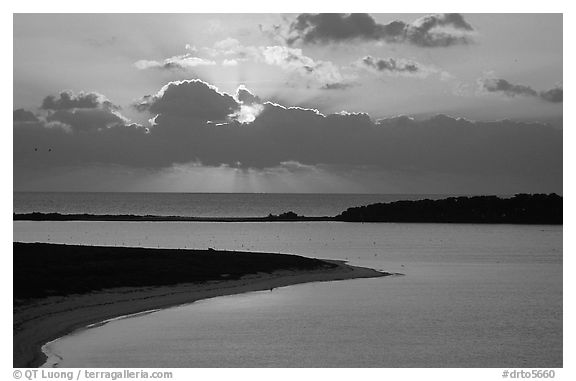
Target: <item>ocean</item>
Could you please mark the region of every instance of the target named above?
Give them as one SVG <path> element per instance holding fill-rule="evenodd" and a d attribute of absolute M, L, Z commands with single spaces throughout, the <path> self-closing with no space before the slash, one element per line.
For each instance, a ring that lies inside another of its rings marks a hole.
<path fill-rule="evenodd" d="M 14 241 L 178 248 L 203 248 L 290 253 L 319 258 L 348 260 L 351 264 L 404 274 L 402 276 L 297 285 L 266 291 L 216 298 L 134 317 L 116 320 L 97 327 L 81 330 L 52 342 L 46 349 L 52 362 L 61 367 L 512 367 L 562 367 L 562 263 L 562 226 L 515 225 L 360 223 L 325 222 L 267 223 L 168 222 L 46 222 L 14 221 Z M 56 198 L 68 211 L 97 210 L 95 204 L 107 204 L 102 200 L 83 205 L 77 200 L 106 197 L 73 194 L 74 202 L 66 206 L 66 195 L 50 196 L 50 203 L 37 195 L 18 198 L 15 193 L 15 210 L 25 211 L 23 199 L 36 199 L 36 204 L 49 205 Z M 143 206 L 133 201 L 118 202 L 115 210 L 155 210 L 168 214 L 169 208 L 156 205 Z M 249 204 L 220 209 L 223 216 L 234 210 L 261 215 L 266 203 L 256 201 L 257 209 Z M 396 197 L 400 196 L 334 195 L 361 204 L 362 197 Z M 298 195 L 291 195 L 285 200 L 268 204 L 298 206 Z M 316 210 L 311 206 L 298 212 L 314 216 L 320 209 L 335 215 L 327 205 Z M 258 199 L 261 195 L 239 195 L 238 200 Z M 328 205 L 320 195 L 305 195 Z M 53 203 L 46 211 L 64 211 Z M 203 209 L 181 206 L 188 213 Z M 282 200 L 282 195 L 268 195 L 268 199 Z M 123 194 L 112 198 L 128 200 L 131 196 Z M 172 200 L 194 196 L 168 196 Z M 108 207 L 95 213 L 108 213 L 112 207 Z M 223 200 L 233 195 L 213 195 Z M 158 203 L 174 207 L 175 201 Z"/>
<path fill-rule="evenodd" d="M 380 194 L 269 194 L 241 193 L 127 193 L 35 192 L 13 192 L 13 213 L 29 213 L 33 212 L 75 214 L 119 214 L 203 217 L 260 217 L 292 211 L 300 215 L 311 216 L 335 216 L 350 207 L 366 205 L 372 203 L 422 199 L 426 198 L 437 199 L 448 197 L 448 195 Z"/>

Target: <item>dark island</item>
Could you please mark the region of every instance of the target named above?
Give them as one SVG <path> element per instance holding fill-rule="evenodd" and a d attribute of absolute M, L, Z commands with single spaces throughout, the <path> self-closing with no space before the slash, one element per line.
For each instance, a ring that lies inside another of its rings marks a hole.
<path fill-rule="evenodd" d="M 334 218 L 338 221 L 355 222 L 387 222 L 410 223 L 461 223 L 504 224 L 563 224 L 563 202 L 562 197 L 555 194 L 518 194 L 511 198 L 500 198 L 496 196 L 455 197 L 438 200 L 399 201 L 388 203 L 382 203 L 350 208 Z"/>

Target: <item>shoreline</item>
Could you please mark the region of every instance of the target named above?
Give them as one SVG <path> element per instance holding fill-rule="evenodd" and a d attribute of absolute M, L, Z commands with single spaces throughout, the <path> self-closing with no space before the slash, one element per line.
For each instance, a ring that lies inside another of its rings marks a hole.
<path fill-rule="evenodd" d="M 292 217 L 276 216 L 272 216 L 260 217 L 256 216 L 248 217 L 201 217 L 150 215 L 128 215 L 124 214 L 116 215 L 107 214 L 103 215 L 95 214 L 71 214 L 49 213 L 35 213 L 13 213 L 13 221 L 59 221 L 63 222 L 76 221 L 115 222 L 320 222 L 337 221 L 335 217 L 325 216 L 296 216 Z"/>
<path fill-rule="evenodd" d="M 13 356 L 14 367 L 40 367 L 46 362 L 48 356 L 42 351 L 43 346 L 74 331 L 115 318 L 192 303 L 196 301 L 221 296 L 260 291 L 297 284 L 363 278 L 373 278 L 394 275 L 372 269 L 348 265 L 344 261 L 321 260 L 335 265 L 333 267 L 308 270 L 280 270 L 269 273 L 250 274 L 234 280 L 220 280 L 201 283 L 185 283 L 167 286 L 139 287 L 128 287 L 104 290 L 80 295 L 56 296 L 40 299 L 28 304 L 14 308 L 14 332 L 14 349 Z"/>

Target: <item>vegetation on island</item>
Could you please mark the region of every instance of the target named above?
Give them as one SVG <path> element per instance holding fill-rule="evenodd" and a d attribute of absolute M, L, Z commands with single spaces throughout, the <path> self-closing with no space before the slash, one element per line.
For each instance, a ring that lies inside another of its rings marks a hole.
<path fill-rule="evenodd" d="M 518 194 L 511 198 L 500 198 L 495 196 L 454 197 L 438 200 L 399 201 L 387 203 L 380 203 L 350 208 L 334 218 L 339 221 L 356 222 L 397 222 L 442 223 L 497 223 L 520 224 L 562 224 L 563 218 L 563 202 L 562 197 L 555 194 Z"/>
<path fill-rule="evenodd" d="M 236 279 L 248 274 L 269 273 L 280 270 L 311 270 L 325 268 L 334 268 L 334 264 L 322 260 L 284 254 L 240 252 L 215 250 L 159 249 L 124 247 L 88 246 L 36 243 L 15 243 L 13 245 L 13 287 L 15 304 L 34 298 L 80 294 L 112 288 L 123 287 L 147 287 L 173 285 L 181 283 L 201 283 L 206 281 Z"/>

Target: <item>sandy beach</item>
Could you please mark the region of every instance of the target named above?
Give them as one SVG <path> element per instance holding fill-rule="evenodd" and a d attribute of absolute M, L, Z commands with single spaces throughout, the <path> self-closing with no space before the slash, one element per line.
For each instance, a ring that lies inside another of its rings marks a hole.
<path fill-rule="evenodd" d="M 111 288 L 88 293 L 38 298 L 26 303 L 19 303 L 14 305 L 14 361 L 14 367 L 37 367 L 43 365 L 47 358 L 41 347 L 51 341 L 77 330 L 115 317 L 190 303 L 203 299 L 255 291 L 267 290 L 302 283 L 376 277 L 386 276 L 391 274 L 366 268 L 351 266 L 339 261 L 326 261 L 331 267 L 300 270 L 281 270 L 264 273 L 248 274 L 236 279 L 210 281 L 161 286 Z"/>

